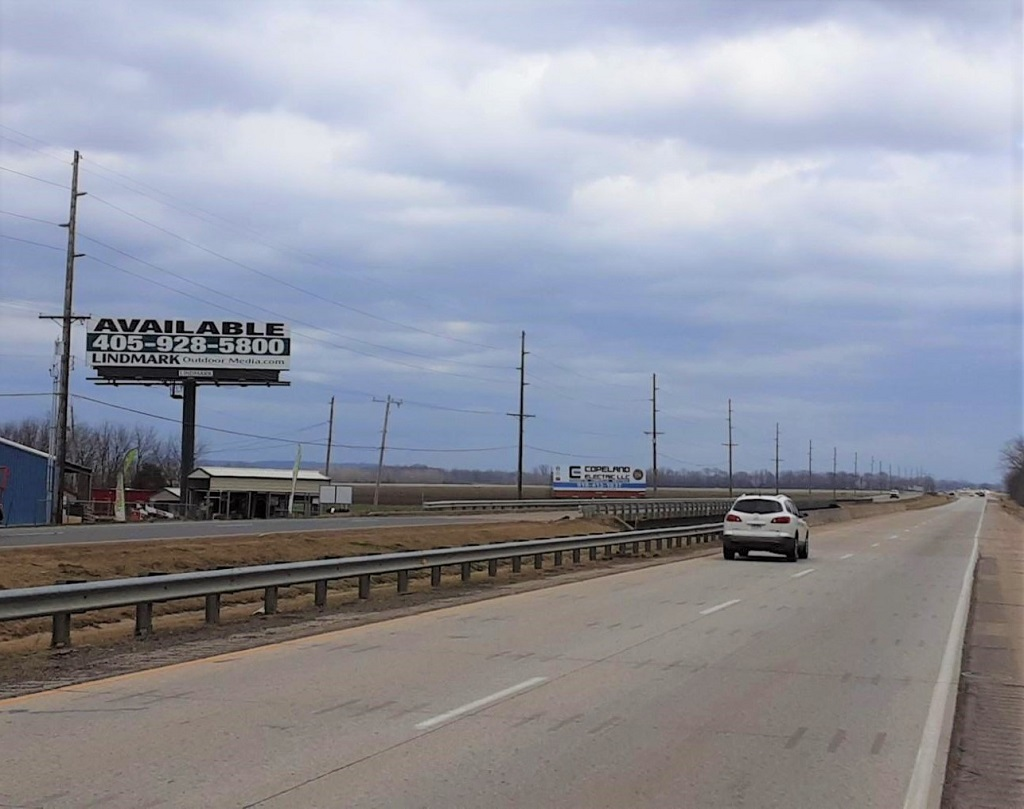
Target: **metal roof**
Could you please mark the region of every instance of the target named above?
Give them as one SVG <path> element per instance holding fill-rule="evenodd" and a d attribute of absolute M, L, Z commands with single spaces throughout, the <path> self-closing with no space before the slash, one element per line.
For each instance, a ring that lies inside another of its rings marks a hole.
<path fill-rule="evenodd" d="M 49 460 L 54 460 L 48 453 L 0 436 L 0 443 L 21 451 Z M 65 461 L 65 469 L 67 472 L 89 474 L 91 475 L 92 469 L 81 465 L 69 460 Z"/>
<path fill-rule="evenodd" d="M 281 480 L 290 480 L 293 474 L 291 469 L 201 466 L 196 468 L 189 476 L 190 479 L 195 478 L 259 478 Z M 330 482 L 329 477 L 317 471 L 300 469 L 298 473 L 298 479 L 308 481 L 312 480 Z"/>

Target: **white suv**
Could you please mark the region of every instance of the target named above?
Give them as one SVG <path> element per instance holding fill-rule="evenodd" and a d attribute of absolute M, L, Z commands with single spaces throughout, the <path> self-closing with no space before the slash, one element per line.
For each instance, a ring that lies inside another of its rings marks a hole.
<path fill-rule="evenodd" d="M 724 559 L 733 560 L 736 553 L 745 558 L 753 550 L 784 554 L 790 562 L 796 562 L 798 558 L 806 559 L 809 555 L 809 528 L 805 520 L 805 514 L 799 510 L 790 498 L 784 495 L 742 495 L 733 504 L 725 518 L 722 543 Z"/>

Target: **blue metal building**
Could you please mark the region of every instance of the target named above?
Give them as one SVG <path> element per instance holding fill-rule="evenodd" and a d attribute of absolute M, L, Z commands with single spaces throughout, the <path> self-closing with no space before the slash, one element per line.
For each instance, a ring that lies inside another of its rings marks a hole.
<path fill-rule="evenodd" d="M 49 523 L 49 501 L 47 489 L 47 470 L 50 458 L 47 453 L 4 438 L 0 436 L 0 485 L 7 484 L 0 494 L 3 516 L 0 526 L 33 525 Z M 73 463 L 67 463 L 68 475 L 88 474 L 90 470 Z"/>

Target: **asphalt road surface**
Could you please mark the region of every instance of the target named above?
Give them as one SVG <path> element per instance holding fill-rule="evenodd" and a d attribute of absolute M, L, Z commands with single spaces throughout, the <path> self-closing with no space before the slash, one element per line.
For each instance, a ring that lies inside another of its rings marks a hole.
<path fill-rule="evenodd" d="M 959 659 L 958 623 L 985 501 L 965 498 L 950 505 L 819 528 L 812 535 L 811 559 L 794 564 L 769 556 L 726 562 L 719 556 L 662 565 L 547 588 L 0 702 L 0 806 L 143 809 L 154 807 L 425 807 L 671 809 L 925 807 L 928 786 L 943 772 L 942 721 L 956 694 L 947 661 Z"/>
<path fill-rule="evenodd" d="M 449 525 L 530 519 L 538 519 L 534 515 L 539 513 L 547 520 L 557 519 L 563 512 L 543 512 L 458 515 L 315 518 L 266 520 L 209 521 L 78 525 L 61 527 L 51 526 L 0 529 L 0 548 L 125 541 L 219 537 L 235 535 L 249 536 L 266 533 L 288 533 L 394 527 Z"/>

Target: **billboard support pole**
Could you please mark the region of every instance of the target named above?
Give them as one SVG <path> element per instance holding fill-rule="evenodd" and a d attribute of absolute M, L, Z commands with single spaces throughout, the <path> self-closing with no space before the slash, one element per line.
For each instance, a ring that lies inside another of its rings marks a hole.
<path fill-rule="evenodd" d="M 195 447 L 197 383 L 195 379 L 185 379 L 182 384 L 183 401 L 182 408 L 181 459 L 180 484 L 180 499 L 185 518 L 192 517 L 193 511 L 189 488 L 189 474 L 193 471 Z"/>

